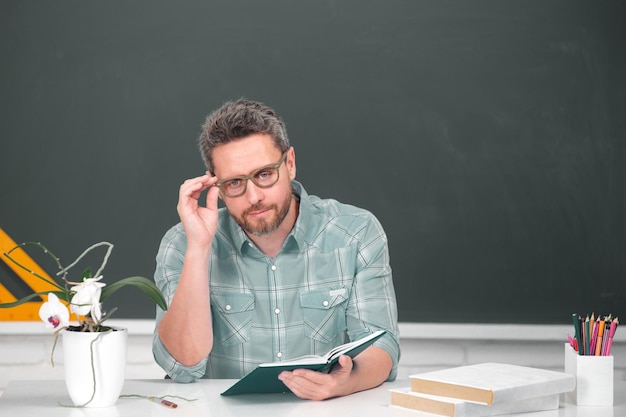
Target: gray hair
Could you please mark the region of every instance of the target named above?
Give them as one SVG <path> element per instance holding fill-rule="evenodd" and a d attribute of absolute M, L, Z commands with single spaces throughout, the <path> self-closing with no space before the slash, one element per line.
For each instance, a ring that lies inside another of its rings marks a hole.
<path fill-rule="evenodd" d="M 208 170 L 213 173 L 212 151 L 215 147 L 256 134 L 266 134 L 270 135 L 278 149 L 282 152 L 288 151 L 290 145 L 284 123 L 274 110 L 260 102 L 241 99 L 240 100 L 228 102 L 208 116 L 203 126 L 199 141 L 199 147 L 205 164 Z"/>

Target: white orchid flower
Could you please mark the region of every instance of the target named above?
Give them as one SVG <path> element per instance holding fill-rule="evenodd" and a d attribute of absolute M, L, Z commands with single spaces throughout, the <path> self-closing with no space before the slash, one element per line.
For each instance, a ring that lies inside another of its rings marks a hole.
<path fill-rule="evenodd" d="M 86 278 L 79 284 L 71 287 L 71 291 L 76 291 L 71 301 L 71 311 L 79 316 L 83 316 L 89 313 L 94 321 L 99 322 L 102 315 L 100 304 L 101 288 L 107 284 L 97 282 L 102 279 L 102 276 L 94 278 Z"/>
<path fill-rule="evenodd" d="M 99 302 L 94 302 L 91 307 L 90 315 L 95 322 L 99 323 L 102 317 L 101 303 Z"/>
<path fill-rule="evenodd" d="M 69 326 L 69 312 L 67 307 L 59 301 L 58 297 L 53 293 L 49 293 L 47 302 L 43 303 L 39 310 L 39 316 L 45 324 L 46 328 L 55 329 Z"/>

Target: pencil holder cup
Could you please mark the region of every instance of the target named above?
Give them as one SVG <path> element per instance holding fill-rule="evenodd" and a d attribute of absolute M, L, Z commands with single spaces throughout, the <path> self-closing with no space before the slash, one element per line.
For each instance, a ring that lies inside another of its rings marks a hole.
<path fill-rule="evenodd" d="M 573 375 L 576 380 L 576 389 L 568 394 L 577 405 L 604 406 L 612 406 L 613 402 L 614 360 L 613 356 L 598 356 L 580 355 L 567 343 L 565 343 L 565 372 Z"/>

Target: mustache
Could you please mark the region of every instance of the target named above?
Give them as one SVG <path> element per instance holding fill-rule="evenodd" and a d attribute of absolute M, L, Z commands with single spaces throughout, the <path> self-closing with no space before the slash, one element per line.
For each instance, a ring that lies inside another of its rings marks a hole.
<path fill-rule="evenodd" d="M 251 212 L 258 211 L 276 209 L 276 205 L 272 205 L 266 206 L 262 204 L 256 204 L 252 206 L 251 206 L 245 210 L 244 209 L 243 216 L 248 216 Z"/>

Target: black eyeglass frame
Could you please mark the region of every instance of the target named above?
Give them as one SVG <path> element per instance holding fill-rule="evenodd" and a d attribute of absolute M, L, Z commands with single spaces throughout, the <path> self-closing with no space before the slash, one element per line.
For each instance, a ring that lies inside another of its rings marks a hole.
<path fill-rule="evenodd" d="M 280 167 L 286 159 L 288 151 L 285 151 L 278 162 L 266 165 L 255 170 L 248 175 L 228 178 L 217 182 L 215 186 L 219 188 L 221 193 L 225 196 L 231 198 L 236 198 L 246 193 L 248 180 L 251 180 L 257 187 L 266 189 L 275 185 L 278 181 L 280 177 Z M 262 185 L 257 183 L 255 179 L 256 175 L 263 171 L 267 171 L 268 170 L 276 170 L 276 180 L 272 184 Z M 244 184 L 242 192 L 234 195 L 227 194 L 222 187 L 223 184 L 235 180 L 244 181 Z"/>

